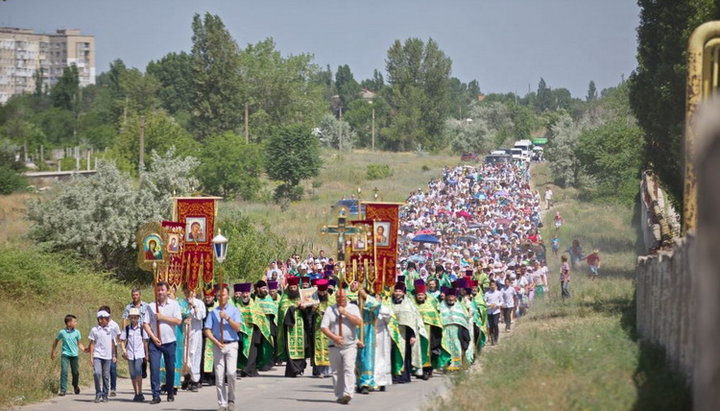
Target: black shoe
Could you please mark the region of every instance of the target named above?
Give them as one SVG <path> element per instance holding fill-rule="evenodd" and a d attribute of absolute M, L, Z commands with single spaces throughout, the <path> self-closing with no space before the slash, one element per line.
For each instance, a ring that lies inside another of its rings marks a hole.
<path fill-rule="evenodd" d="M 364 386 L 360 388 L 360 394 L 364 394 L 365 395 L 369 394 L 369 390 L 368 387 Z"/>
<path fill-rule="evenodd" d="M 78 386 L 74 386 L 74 394 L 78 395 L 79 393 L 80 395 L 80 388 Z"/>
<path fill-rule="evenodd" d="M 193 392 L 198 392 L 198 383 L 191 383 L 190 387 L 190 391 Z"/>
<path fill-rule="evenodd" d="M 159 404 L 161 401 L 160 397 L 155 397 L 151 400 L 150 404 Z"/>
<path fill-rule="evenodd" d="M 422 377 L 421 378 L 426 381 L 431 377 L 426 373 L 423 373 Z"/>
<path fill-rule="evenodd" d="M 132 400 L 134 402 L 138 402 L 138 396 L 139 395 L 135 394 Z"/>
<path fill-rule="evenodd" d="M 138 402 L 144 402 L 145 400 L 145 398 L 143 394 L 139 394 L 138 397 Z"/>
<path fill-rule="evenodd" d="M 381 392 L 385 392 L 386 390 L 386 386 L 380 386 L 379 391 Z"/>
<path fill-rule="evenodd" d="M 174 402 L 174 395 L 170 394 L 167 397 L 167 402 Z"/>

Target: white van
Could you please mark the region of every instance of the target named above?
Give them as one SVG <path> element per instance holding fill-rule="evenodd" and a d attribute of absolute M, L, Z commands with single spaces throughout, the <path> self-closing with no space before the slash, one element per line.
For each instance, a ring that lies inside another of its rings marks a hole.
<path fill-rule="evenodd" d="M 520 149 L 524 160 L 529 161 L 532 156 L 533 145 L 531 141 L 526 139 L 524 140 L 520 140 L 515 143 L 513 147 L 513 155 L 516 149 Z"/>

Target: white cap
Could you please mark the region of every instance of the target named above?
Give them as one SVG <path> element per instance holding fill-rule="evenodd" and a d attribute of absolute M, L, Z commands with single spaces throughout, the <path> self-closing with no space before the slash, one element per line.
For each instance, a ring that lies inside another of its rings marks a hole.
<path fill-rule="evenodd" d="M 97 318 L 110 317 L 110 315 L 107 311 L 103 310 L 99 311 L 98 311 L 96 315 Z"/>

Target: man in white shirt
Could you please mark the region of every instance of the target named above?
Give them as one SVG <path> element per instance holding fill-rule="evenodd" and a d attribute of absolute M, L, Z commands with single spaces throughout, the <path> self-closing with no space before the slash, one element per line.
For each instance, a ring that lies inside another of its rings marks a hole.
<path fill-rule="evenodd" d="M 348 404 L 352 398 L 355 388 L 355 369 L 357 349 L 356 333 L 357 327 L 362 327 L 362 318 L 358 307 L 353 304 L 348 305 L 345 291 L 340 287 L 337 294 L 337 303 L 326 309 L 321 322 L 321 330 L 329 339 L 330 358 L 331 370 L 335 394 L 338 404 Z"/>
<path fill-rule="evenodd" d="M 149 349 L 151 376 L 152 404 L 160 403 L 160 361 L 163 357 L 166 367 L 166 386 L 173 387 L 174 383 L 174 373 L 176 342 L 175 331 L 174 327 L 182 323 L 181 311 L 177 301 L 167 298 L 168 284 L 164 282 L 158 282 L 156 288 L 157 301 L 149 305 L 144 323 L 145 330 L 150 338 Z M 167 402 L 175 401 L 173 390 L 168 390 Z"/>
<path fill-rule="evenodd" d="M 509 277 L 505 277 L 504 286 L 501 291 L 502 295 L 502 310 L 503 318 L 505 325 L 505 332 L 510 331 L 511 327 L 512 318 L 512 314 L 515 306 L 515 300 L 517 297 L 517 293 L 512 283 L 514 274 Z"/>
<path fill-rule="evenodd" d="M 502 293 L 498 290 L 496 281 L 492 280 L 489 285 L 490 289 L 485 293 L 484 298 L 486 303 L 488 316 L 488 323 L 492 346 L 497 343 L 499 336 L 499 329 L 498 325 L 503 299 Z"/>

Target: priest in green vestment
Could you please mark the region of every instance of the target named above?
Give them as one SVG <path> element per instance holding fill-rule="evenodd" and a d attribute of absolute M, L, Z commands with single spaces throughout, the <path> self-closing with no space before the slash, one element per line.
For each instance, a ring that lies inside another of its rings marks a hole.
<path fill-rule="evenodd" d="M 312 374 L 316 377 L 323 378 L 331 376 L 329 353 L 329 341 L 326 335 L 320 331 L 322 319 L 326 309 L 336 303 L 336 297 L 330 295 L 328 291 L 329 281 L 324 279 L 314 280 L 318 291 L 319 304 L 312 307 L 312 315 L 313 332 L 310 358 L 313 369 Z"/>
<path fill-rule="evenodd" d="M 240 296 L 233 301 L 243 317 L 240 335 L 242 343 L 242 348 L 238 354 L 238 367 L 241 371 L 241 376 L 246 377 L 254 377 L 258 376 L 258 369 L 262 368 L 269 364 L 273 361 L 273 351 L 272 338 L 269 325 L 267 318 L 261 308 L 251 297 L 252 283 L 239 283 Z"/>
<path fill-rule="evenodd" d="M 393 374 L 393 383 L 399 384 L 411 382 L 411 375 L 418 371 L 422 372 L 422 351 L 419 337 L 427 338 L 423 321 L 414 303 L 406 297 L 406 290 L 404 278 L 400 275 L 394 288 L 393 295 L 389 304 L 396 320 L 390 324 L 393 345 L 391 355 Z"/>
<path fill-rule="evenodd" d="M 296 377 L 302 375 L 306 366 L 306 354 L 309 353 L 309 345 L 311 341 L 306 337 L 305 324 L 309 321 L 308 314 L 309 310 L 301 306 L 300 301 L 299 287 L 300 277 L 289 277 L 287 280 L 288 285 L 285 293 L 281 297 L 278 308 L 278 339 L 276 347 L 277 356 L 279 361 L 286 361 L 286 366 L 285 377 Z"/>
<path fill-rule="evenodd" d="M 471 320 L 465 308 L 462 303 L 458 301 L 458 290 L 455 288 L 449 288 L 445 290 L 445 300 L 440 303 L 440 314 L 443 326 L 443 331 L 441 348 L 441 352 L 438 364 L 448 371 L 454 371 L 458 370 L 463 366 L 465 354 L 469 347 L 471 339 L 470 334 Z"/>
<path fill-rule="evenodd" d="M 437 358 L 439 354 L 442 336 L 442 324 L 438 308 L 438 301 L 427 293 L 427 288 L 425 282 L 421 279 L 415 280 L 415 303 L 424 323 L 425 332 L 428 337 L 421 337 L 420 340 L 422 351 L 422 378 L 426 380 L 432 376 L 433 363 L 437 369 Z"/>
<path fill-rule="evenodd" d="M 270 328 L 271 339 L 273 350 L 276 345 L 277 339 L 277 321 L 278 301 L 274 300 L 270 294 L 270 288 L 277 290 L 278 285 L 277 281 L 267 281 L 260 280 L 255 283 L 255 296 L 254 301 L 258 304 L 265 315 Z M 261 371 L 268 371 L 274 366 L 276 357 L 273 351 L 273 360 L 258 370 Z"/>

